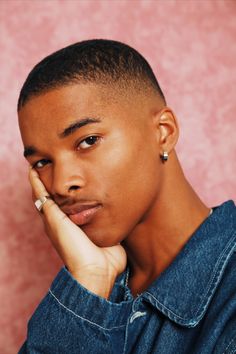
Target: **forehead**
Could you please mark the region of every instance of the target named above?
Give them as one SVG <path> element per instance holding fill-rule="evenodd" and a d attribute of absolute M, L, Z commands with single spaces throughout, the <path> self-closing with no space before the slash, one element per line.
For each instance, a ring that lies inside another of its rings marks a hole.
<path fill-rule="evenodd" d="M 61 126 L 69 122 L 67 121 L 89 116 L 109 116 L 111 120 L 120 117 L 124 118 L 124 115 L 132 113 L 132 110 L 135 116 L 135 111 L 140 111 L 140 108 L 144 106 L 140 104 L 140 99 L 135 92 L 122 91 L 110 85 L 82 84 L 73 84 L 54 89 L 31 98 L 29 100 L 19 111 L 19 118 L 20 128 L 22 129 L 32 124 L 41 126 L 46 124 L 48 128 L 50 125 L 57 129 L 61 129 Z"/>
<path fill-rule="evenodd" d="M 106 96 L 104 88 L 99 90 L 97 86 L 91 85 L 69 85 L 53 89 L 47 92 L 40 94 L 29 99 L 24 106 L 20 109 L 19 116 L 19 120 L 48 117 L 47 118 L 53 117 L 54 122 L 61 113 L 64 117 L 68 114 L 78 113 L 79 110 L 82 114 L 89 109 L 92 111 L 101 107 L 106 108 Z"/>

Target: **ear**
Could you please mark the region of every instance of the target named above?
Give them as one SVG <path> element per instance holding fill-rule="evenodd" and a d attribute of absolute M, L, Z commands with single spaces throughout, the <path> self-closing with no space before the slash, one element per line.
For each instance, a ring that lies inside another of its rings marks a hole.
<path fill-rule="evenodd" d="M 163 155 L 164 151 L 168 152 L 169 155 L 174 148 L 178 140 L 179 134 L 179 129 L 178 125 L 177 120 L 172 110 L 168 107 L 164 107 L 158 114 L 157 121 L 156 119 L 156 124 L 158 124 L 159 133 L 159 137 L 160 155 Z"/>

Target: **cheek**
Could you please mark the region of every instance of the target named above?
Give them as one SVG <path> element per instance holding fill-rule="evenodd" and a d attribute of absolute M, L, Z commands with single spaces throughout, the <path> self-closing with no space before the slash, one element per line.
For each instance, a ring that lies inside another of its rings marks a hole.
<path fill-rule="evenodd" d="M 103 164 L 103 178 L 102 182 L 107 193 L 113 208 L 116 212 L 115 218 L 121 215 L 127 218 L 134 218 L 145 212 L 157 194 L 159 182 L 161 178 L 160 173 L 160 167 L 158 164 L 158 158 L 157 154 L 153 153 L 152 149 L 148 147 L 143 147 L 139 148 L 134 146 L 128 149 L 120 149 L 109 154 L 107 154 Z"/>
<path fill-rule="evenodd" d="M 160 169 L 158 165 L 158 157 L 150 153 L 147 156 L 147 151 L 141 151 L 134 153 L 133 149 L 127 152 L 127 148 L 123 153 L 119 148 L 119 153 L 106 155 L 106 157 L 101 165 L 99 171 L 94 171 L 100 177 L 97 186 L 98 186 L 99 194 L 104 203 L 103 217 L 97 219 L 96 224 L 84 228 L 85 233 L 87 233 L 91 239 L 97 246 L 108 247 L 123 241 L 143 218 L 145 214 L 149 211 L 157 198 L 160 185 L 161 176 Z"/>
<path fill-rule="evenodd" d="M 124 169 L 119 169 L 116 174 L 111 173 L 112 178 L 103 181 L 104 185 L 105 205 L 103 217 L 97 220 L 96 224 L 84 231 L 89 235 L 91 239 L 97 246 L 104 247 L 112 246 L 123 241 L 145 217 L 154 204 L 158 194 L 158 176 L 153 176 L 155 174 L 143 173 L 143 169 L 138 169 L 139 165 L 134 164 Z"/>

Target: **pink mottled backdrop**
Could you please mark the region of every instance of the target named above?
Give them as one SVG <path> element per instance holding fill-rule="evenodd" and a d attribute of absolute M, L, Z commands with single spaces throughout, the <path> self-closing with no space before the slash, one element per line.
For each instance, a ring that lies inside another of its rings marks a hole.
<path fill-rule="evenodd" d="M 26 177 L 27 168 L 22 156 L 22 147 L 17 125 L 16 110 L 16 103 L 19 91 L 28 72 L 41 58 L 55 50 L 79 40 L 96 37 L 111 38 L 127 42 L 142 52 L 150 62 L 168 99 L 169 104 L 177 114 L 182 132 L 178 146 L 179 155 L 187 175 L 195 188 L 208 205 L 215 205 L 229 198 L 236 199 L 236 171 L 235 167 L 236 153 L 236 96 L 235 92 L 236 82 L 236 1 L 200 0 L 196 1 L 188 0 L 121 1 L 51 0 L 0 0 L 0 27 L 1 94 L 1 144 L 0 225 L 1 231 L 0 260 L 1 264 L 0 281 L 0 354 L 15 354 L 25 336 L 28 318 L 46 291 L 61 264 L 57 256 L 43 233 L 41 223 L 31 203 L 31 196 Z"/>

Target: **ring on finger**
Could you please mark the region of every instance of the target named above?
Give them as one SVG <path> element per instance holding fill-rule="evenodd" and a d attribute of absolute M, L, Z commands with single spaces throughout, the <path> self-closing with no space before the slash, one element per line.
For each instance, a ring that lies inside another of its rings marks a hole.
<path fill-rule="evenodd" d="M 46 203 L 49 198 L 50 200 L 50 196 L 46 195 L 47 196 L 43 196 L 36 200 L 34 203 L 38 211 L 41 212 L 42 209 L 44 204 Z"/>

